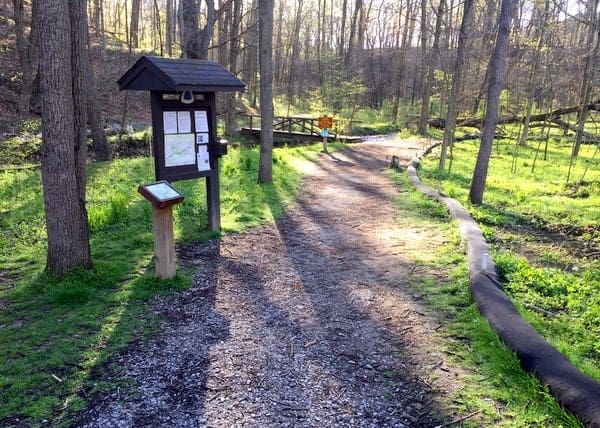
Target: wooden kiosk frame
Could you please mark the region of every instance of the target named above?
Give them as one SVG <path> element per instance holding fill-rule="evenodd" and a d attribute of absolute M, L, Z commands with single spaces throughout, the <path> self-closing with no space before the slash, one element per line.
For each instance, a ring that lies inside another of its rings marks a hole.
<path fill-rule="evenodd" d="M 196 178 L 206 178 L 206 187 L 209 231 L 220 231 L 219 158 L 226 153 L 226 145 L 219 142 L 216 130 L 216 92 L 227 92 L 244 91 L 245 84 L 219 64 L 207 60 L 177 59 L 149 56 L 142 56 L 118 81 L 120 90 L 150 90 L 151 100 L 153 135 L 153 150 L 156 180 L 173 181 Z"/>

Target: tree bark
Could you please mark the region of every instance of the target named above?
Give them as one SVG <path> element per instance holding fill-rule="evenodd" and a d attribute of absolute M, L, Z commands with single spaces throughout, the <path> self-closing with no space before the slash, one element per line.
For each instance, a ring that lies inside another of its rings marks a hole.
<path fill-rule="evenodd" d="M 32 3 L 31 29 L 27 44 L 24 48 L 25 52 L 21 58 L 22 84 L 21 90 L 19 98 L 18 109 L 19 113 L 25 113 L 29 111 L 30 107 L 31 99 L 34 88 L 34 83 L 38 74 L 39 63 L 38 52 L 39 40 L 38 9 L 37 0 Z"/>
<path fill-rule="evenodd" d="M 85 211 L 87 143 L 87 107 L 90 102 L 88 95 L 88 85 L 91 78 L 90 66 L 87 48 L 87 14 L 85 2 L 69 1 L 69 7 L 71 38 L 71 52 L 73 111 L 75 166 L 74 171 L 76 176 L 79 198 L 83 203 L 83 210 Z M 85 224 L 87 227 L 87 214 Z"/>
<path fill-rule="evenodd" d="M 421 33 L 420 37 L 421 57 L 420 83 L 421 85 L 421 93 L 423 93 L 426 79 L 427 65 L 428 64 L 427 57 L 427 12 L 427 0 L 421 0 L 421 16 L 420 29 Z M 419 134 L 424 135 L 426 131 L 424 121 L 420 119 L 419 124 Z M 423 129 L 421 128 L 421 124 L 423 124 Z M 426 105 L 425 108 L 429 108 Z"/>
<path fill-rule="evenodd" d="M 418 133 L 425 136 L 427 132 L 427 122 L 429 115 L 429 106 L 435 69 L 439 48 L 439 41 L 441 30 L 442 19 L 445 7 L 445 0 L 440 0 L 439 2 L 436 19 L 433 43 L 427 62 L 427 75 L 426 79 L 423 83 L 421 110 Z"/>
<path fill-rule="evenodd" d="M 499 104 L 500 94 L 504 77 L 508 52 L 511 23 L 514 11 L 514 0 L 502 0 L 500 14 L 498 20 L 498 32 L 490 63 L 490 71 L 484 127 L 482 133 L 480 148 L 478 154 L 471 184 L 469 199 L 471 203 L 478 205 L 482 203 L 494 135 L 498 120 L 499 114 Z"/>
<path fill-rule="evenodd" d="M 253 108 L 257 106 L 258 88 L 257 75 L 257 71 L 259 67 L 258 62 L 258 49 L 259 41 L 258 26 L 259 28 L 258 4 L 258 0 L 253 0 L 248 14 L 247 27 L 245 31 L 244 39 L 245 43 L 242 74 L 244 82 L 248 85 L 247 97 L 248 97 L 250 104 Z"/>
<path fill-rule="evenodd" d="M 228 57 L 229 43 L 231 40 L 230 32 L 231 26 L 230 21 L 232 17 L 232 5 L 230 1 L 219 0 L 219 17 L 217 21 L 217 26 L 218 32 L 217 36 L 218 52 L 218 62 L 221 64 L 228 64 Z"/>
<path fill-rule="evenodd" d="M 446 120 L 446 124 L 444 131 L 439 164 L 439 170 L 444 170 L 447 153 L 447 148 L 452 145 L 455 131 L 458 112 L 459 94 L 462 84 L 467 40 L 474 7 L 473 0 L 465 0 L 463 7 L 463 15 L 460 30 L 458 44 L 456 61 L 455 61 L 451 93 L 448 102 L 448 107 Z"/>
<path fill-rule="evenodd" d="M 96 87 L 94 74 L 92 69 L 89 52 L 87 46 L 89 46 L 89 29 L 87 23 L 87 14 L 81 16 L 79 24 L 79 34 L 82 39 L 86 41 L 86 45 L 73 44 L 78 48 L 77 55 L 80 55 L 81 66 L 79 71 L 84 80 L 83 85 L 83 90 L 85 94 L 84 104 L 87 115 L 87 122 L 90 128 L 92 140 L 91 150 L 96 160 L 103 161 L 110 161 L 112 157 L 110 147 L 107 140 L 106 134 L 102 125 L 102 110 L 98 101 L 99 99 Z"/>
<path fill-rule="evenodd" d="M 584 127 L 587 116 L 587 106 L 589 103 L 593 86 L 594 76 L 596 72 L 596 65 L 600 50 L 600 18 L 598 15 L 598 0 L 593 0 L 593 3 L 589 4 L 590 10 L 590 20 L 587 47 L 591 52 L 586 56 L 584 70 L 582 78 L 582 84 L 580 100 L 582 108 L 578 115 L 578 125 L 572 153 L 573 158 L 577 158 L 579 153 L 580 148 L 584 132 Z M 596 43 L 592 42 L 596 37 Z"/>
<path fill-rule="evenodd" d="M 156 35 L 158 40 L 154 39 L 155 45 L 155 49 L 158 48 L 160 56 L 163 56 L 164 52 L 164 48 L 162 28 L 161 19 L 160 8 L 157 0 L 154 0 L 153 5 L 154 3 L 154 9 L 153 13 L 154 19 L 154 27 L 156 31 Z"/>
<path fill-rule="evenodd" d="M 213 31 L 216 18 L 214 4 L 214 0 L 205 0 L 207 9 L 206 22 L 203 28 L 199 28 L 199 16 L 200 8 L 198 0 L 180 0 L 180 15 L 182 19 L 181 32 L 181 42 L 182 54 L 185 58 L 200 59 L 207 59 L 209 46 Z"/>
<path fill-rule="evenodd" d="M 18 54 L 21 67 L 23 67 L 26 60 L 27 52 L 27 45 L 25 37 L 24 20 L 24 4 L 23 0 L 13 0 L 13 9 L 14 13 L 13 17 L 15 24 L 15 37 L 16 49 Z"/>
<path fill-rule="evenodd" d="M 237 74 L 237 60 L 240 53 L 240 43 L 239 36 L 241 20 L 241 0 L 234 0 L 232 6 L 233 6 L 232 10 L 231 25 L 229 33 L 230 39 L 230 45 L 228 62 L 230 73 Z M 235 134 L 235 122 L 236 114 L 235 105 L 236 93 L 227 93 L 225 102 L 226 106 L 225 119 L 225 135 L 231 136 Z"/>
<path fill-rule="evenodd" d="M 280 53 L 283 49 L 283 15 L 285 8 L 285 2 L 280 0 L 278 11 L 278 18 L 277 22 L 279 23 L 275 40 L 275 47 Z M 280 54 L 275 56 L 274 61 L 274 81 L 277 86 L 283 85 L 284 79 L 283 81 L 284 67 L 285 63 L 283 55 Z"/>
<path fill-rule="evenodd" d="M 530 122 L 552 122 L 558 124 L 561 117 L 565 115 L 579 112 L 583 107 L 579 105 L 574 106 L 563 107 L 544 113 L 530 115 Z M 455 125 L 458 127 L 469 127 L 481 129 L 485 123 L 485 119 L 473 117 L 462 120 Z M 499 117 L 497 124 L 510 124 L 523 123 L 526 117 L 526 116 L 509 115 Z M 447 120 L 440 118 L 429 119 L 429 125 L 436 128 L 441 129 L 445 128 L 447 125 Z M 588 104 L 586 110 L 600 111 L 600 98 Z M 575 131 L 577 127 L 570 125 L 569 129 Z"/>
<path fill-rule="evenodd" d="M 526 146 L 529 132 L 529 125 L 533 108 L 535 88 L 535 83 L 538 79 L 538 76 L 541 60 L 542 49 L 545 37 L 545 33 L 547 25 L 547 19 L 549 11 L 549 0 L 545 0 L 544 7 L 540 21 L 540 25 L 536 49 L 534 53 L 533 66 L 531 70 L 528 83 L 525 118 L 523 122 L 523 127 L 518 145 Z"/>
<path fill-rule="evenodd" d="M 287 96 L 288 100 L 288 106 L 294 102 L 295 86 L 295 73 L 296 63 L 298 59 L 300 46 L 299 45 L 299 36 L 302 16 L 301 15 L 303 4 L 303 0 L 298 0 L 293 29 L 292 33 L 290 63 L 288 74 Z"/>
<path fill-rule="evenodd" d="M 355 52 L 355 44 L 360 43 L 356 41 L 359 37 L 360 28 L 359 30 L 359 23 L 363 21 L 359 17 L 363 16 L 363 0 L 355 0 L 355 6 L 354 11 L 352 15 L 349 38 L 348 43 L 348 47 L 345 58 L 345 64 L 349 79 L 353 74 L 353 66 L 356 59 Z"/>
<path fill-rule="evenodd" d="M 492 0 L 486 0 L 486 8 L 484 12 L 484 22 L 482 26 L 483 31 L 482 34 L 479 48 L 487 57 L 488 47 L 492 44 L 496 31 L 497 23 L 494 19 L 497 12 L 497 2 Z M 478 92 L 475 97 L 472 109 L 473 116 L 478 113 L 481 101 L 485 93 L 486 84 L 488 83 L 490 70 L 488 60 L 485 70 L 484 76 L 480 83 Z"/>
<path fill-rule="evenodd" d="M 272 172 L 273 126 L 273 72 L 272 49 L 273 21 L 273 16 L 274 0 L 259 0 L 259 47 L 260 69 L 260 102 L 261 120 L 260 143 L 260 153 L 258 177 L 258 183 L 272 183 L 273 179 Z"/>
<path fill-rule="evenodd" d="M 342 13 L 340 25 L 338 55 L 339 58 L 344 58 L 345 46 L 345 36 L 347 16 L 347 4 L 348 0 L 343 0 L 342 9 Z"/>
<path fill-rule="evenodd" d="M 132 0 L 131 12 L 130 31 L 130 41 L 132 48 L 139 48 L 139 21 L 141 5 L 141 0 Z"/>
<path fill-rule="evenodd" d="M 39 2 L 40 30 L 40 59 L 44 66 L 41 71 L 42 136 L 41 166 L 48 242 L 46 270 L 55 274 L 61 274 L 75 267 L 90 269 L 92 265 L 85 199 L 85 170 L 82 171 L 80 139 L 81 131 L 75 129 L 74 89 L 79 88 L 79 83 L 74 83 L 72 56 L 71 20 L 68 2 L 74 6 L 85 2 L 69 2 L 65 0 L 45 0 Z M 82 40 L 81 34 L 75 34 Z"/>
<path fill-rule="evenodd" d="M 166 0 L 166 24 L 165 45 L 167 54 L 169 57 L 173 57 L 173 47 L 175 36 L 175 21 L 176 23 L 175 14 L 173 10 L 174 0 Z"/>
<path fill-rule="evenodd" d="M 395 81 L 395 94 L 392 107 L 392 122 L 397 124 L 400 100 L 405 94 L 403 80 L 405 80 L 404 72 L 407 68 L 406 60 L 413 34 L 415 21 L 412 17 L 413 11 L 413 0 L 407 0 L 407 5 L 405 9 L 405 16 L 402 37 L 397 39 L 397 45 L 400 41 L 400 54 L 398 70 Z M 399 25 L 400 27 L 401 15 L 399 11 Z"/>

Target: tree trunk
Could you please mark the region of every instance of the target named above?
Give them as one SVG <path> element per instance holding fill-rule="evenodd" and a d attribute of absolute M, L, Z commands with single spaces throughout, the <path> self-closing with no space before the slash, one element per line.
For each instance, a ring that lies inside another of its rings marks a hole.
<path fill-rule="evenodd" d="M 584 132 L 584 127 L 587 116 L 587 105 L 589 104 L 593 87 L 594 75 L 596 72 L 596 65 L 600 50 L 600 18 L 598 15 L 598 0 L 593 0 L 593 3 L 588 5 L 590 8 L 590 18 L 587 48 L 588 53 L 586 56 L 584 70 L 582 78 L 582 84 L 580 100 L 582 108 L 578 115 L 578 123 L 574 146 L 573 145 L 572 157 L 577 159 L 579 152 Z M 592 42 L 596 36 L 596 43 Z"/>
<path fill-rule="evenodd" d="M 342 9 L 342 14 L 341 18 L 339 38 L 338 55 L 339 58 L 344 58 L 345 46 L 345 38 L 347 11 L 347 4 L 348 0 L 343 0 Z"/>
<path fill-rule="evenodd" d="M 283 49 L 283 15 L 285 7 L 285 1 L 279 1 L 278 16 L 278 23 L 275 46 L 275 47 L 280 53 Z M 282 86 L 284 81 L 282 76 L 283 76 L 284 61 L 282 54 L 277 54 L 274 59 L 274 81 L 277 86 Z"/>
<path fill-rule="evenodd" d="M 483 33 L 481 38 L 479 50 L 487 54 L 488 48 L 492 43 L 496 32 L 497 22 L 493 22 L 497 12 L 497 2 L 492 0 L 486 0 L 486 9 L 484 13 Z M 475 97 L 472 109 L 472 114 L 475 115 L 478 113 L 481 102 L 484 95 L 486 86 L 489 80 L 489 75 L 490 71 L 489 66 L 489 62 L 488 60 L 485 70 L 484 76 L 480 83 L 478 92 Z"/>
<path fill-rule="evenodd" d="M 508 52 L 511 22 L 514 11 L 514 0 L 502 0 L 500 14 L 498 20 L 498 32 L 491 59 L 490 60 L 490 70 L 484 126 L 482 133 L 481 142 L 473 175 L 469 196 L 470 202 L 478 205 L 482 203 L 494 135 L 498 120 L 499 112 L 499 102 L 506 65 L 506 60 Z"/>
<path fill-rule="evenodd" d="M 519 145 L 524 146 L 527 144 L 529 129 L 529 125 L 533 107 L 536 83 L 539 79 L 538 75 L 540 66 L 543 43 L 544 43 L 546 29 L 549 10 L 549 0 L 545 0 L 544 10 L 541 17 L 538 38 L 534 55 L 533 66 L 531 70 L 528 82 L 525 119 L 523 122 L 523 127 L 519 143 Z"/>
<path fill-rule="evenodd" d="M 202 59 L 208 59 L 208 54 L 210 43 L 214 29 L 214 25 L 216 21 L 216 16 L 214 4 L 214 0 L 205 0 L 206 4 L 206 22 L 204 26 L 200 29 L 199 34 L 199 44 L 198 42 L 199 49 L 197 58 Z"/>
<path fill-rule="evenodd" d="M 232 74 L 237 74 L 237 62 L 240 51 L 240 42 L 239 38 L 241 18 L 241 0 L 234 0 L 231 21 L 231 27 L 229 32 L 230 38 L 229 61 L 229 69 Z M 235 134 L 235 121 L 236 117 L 235 102 L 236 97 L 235 93 L 226 93 L 225 131 L 225 135 L 231 136 Z"/>
<path fill-rule="evenodd" d="M 421 57 L 421 66 L 420 75 L 421 93 L 423 94 L 425 89 L 424 88 L 426 84 L 427 60 L 427 0 L 421 0 L 421 18 L 420 27 L 421 33 L 420 37 Z M 419 134 L 424 135 L 426 132 L 426 120 L 424 124 L 423 123 L 422 117 L 419 122 L 419 128 L 418 130 Z M 423 108 L 428 109 L 428 105 Z"/>
<path fill-rule="evenodd" d="M 323 91 L 323 61 L 322 56 L 324 53 L 323 44 L 324 46 L 324 39 L 325 9 L 325 2 L 321 3 L 321 0 L 317 0 L 317 31 L 315 37 L 316 60 L 317 66 L 317 77 L 318 85 Z"/>
<path fill-rule="evenodd" d="M 181 32 L 181 40 L 182 54 L 185 58 L 200 59 L 208 59 L 208 50 L 213 31 L 216 16 L 214 6 L 214 0 L 206 0 L 207 13 L 205 26 L 201 29 L 199 27 L 199 13 L 200 9 L 198 0 L 180 0 L 180 15 L 182 19 Z"/>
<path fill-rule="evenodd" d="M 292 35 L 292 47 L 290 61 L 287 90 L 288 106 L 294 103 L 295 85 L 295 69 L 299 54 L 299 37 L 301 22 L 301 14 L 303 6 L 303 0 L 298 0 Z"/>
<path fill-rule="evenodd" d="M 405 94 L 403 92 L 404 85 L 402 83 L 405 78 L 404 73 L 407 67 L 406 62 L 407 53 L 410 46 L 410 41 L 412 38 L 414 26 L 409 23 L 414 21 L 412 18 L 412 0 L 407 0 L 407 6 L 405 9 L 406 16 L 404 20 L 402 39 L 398 38 L 397 41 L 401 43 L 400 50 L 400 56 L 398 70 L 395 81 L 395 94 L 392 107 L 392 122 L 397 124 L 400 100 Z M 398 23 L 400 27 L 401 13 L 399 12 Z"/>
<path fill-rule="evenodd" d="M 452 145 L 455 131 L 458 112 L 459 96 L 460 89 L 462 85 L 467 40 L 474 7 L 473 0 L 465 0 L 463 7 L 463 15 L 461 24 L 456 58 L 454 68 L 453 79 L 450 97 L 448 101 L 448 109 L 441 150 L 439 165 L 439 170 L 444 170 L 447 153 L 447 148 Z"/>
<path fill-rule="evenodd" d="M 130 31 L 130 43 L 133 48 L 139 48 L 139 40 L 138 36 L 139 32 L 139 21 L 141 5 L 141 0 L 132 0 L 131 12 Z"/>
<path fill-rule="evenodd" d="M 258 86 L 257 80 L 258 60 L 258 48 L 259 40 L 258 29 L 259 25 L 258 8 L 257 0 L 253 0 L 248 15 L 248 21 L 245 33 L 245 44 L 242 73 L 243 79 L 248 87 L 247 97 L 248 97 L 250 104 L 253 108 L 257 106 Z"/>
<path fill-rule="evenodd" d="M 434 38 L 430 54 L 428 57 L 427 68 L 428 73 L 426 79 L 423 83 L 421 110 L 418 133 L 425 136 L 427 132 L 427 121 L 429 117 L 429 106 L 434 76 L 434 72 L 437 60 L 439 49 L 439 41 L 441 30 L 442 19 L 445 7 L 445 0 L 440 0 L 438 7 L 434 34 Z"/>
<path fill-rule="evenodd" d="M 345 58 L 345 64 L 347 72 L 347 75 L 350 79 L 353 75 L 353 64 L 356 58 L 354 50 L 355 50 L 355 43 L 357 43 L 356 39 L 360 38 L 359 37 L 359 32 L 358 25 L 362 20 L 358 18 L 363 15 L 363 0 L 355 0 L 355 8 L 352 16 L 348 43 L 348 47 Z"/>
<path fill-rule="evenodd" d="M 154 26 L 156 30 L 156 35 L 159 40 L 155 40 L 155 45 L 158 47 L 159 53 L 162 57 L 164 53 L 163 50 L 164 45 L 163 41 L 163 37 L 161 19 L 160 9 L 157 0 L 154 0 Z M 156 45 L 156 42 L 158 42 L 158 45 Z"/>
<path fill-rule="evenodd" d="M 99 104 L 94 75 L 89 62 L 89 57 L 87 60 L 87 68 L 84 68 L 83 73 L 85 74 L 87 99 L 86 98 L 87 116 L 87 121 L 90 128 L 92 141 L 91 150 L 96 160 L 103 161 L 111 161 L 111 151 L 102 123 L 102 111 Z"/>
<path fill-rule="evenodd" d="M 36 0 L 32 4 L 31 28 L 25 54 L 21 60 L 22 72 L 22 85 L 19 98 L 18 109 L 19 113 L 25 113 L 29 111 L 32 95 L 34 88 L 34 83 L 38 74 L 39 63 L 38 52 L 39 43 L 38 6 Z"/>
<path fill-rule="evenodd" d="M 92 267 L 85 203 L 85 165 L 81 163 L 82 156 L 80 135 L 81 131 L 75 128 L 74 90 L 80 88 L 81 82 L 74 82 L 75 77 L 72 62 L 73 57 L 70 13 L 68 4 L 85 7 L 85 2 L 69 2 L 65 0 L 45 0 L 39 2 L 40 32 L 40 59 L 44 66 L 41 70 L 42 138 L 41 165 L 48 243 L 46 270 L 52 273 L 61 274 L 75 267 L 88 269 Z M 74 33 L 75 37 L 83 40 L 82 34 Z M 76 100 L 80 100 L 80 95 L 75 95 Z M 76 121 L 81 126 L 81 118 Z M 77 58 L 73 58 L 77 66 Z"/>
<path fill-rule="evenodd" d="M 15 38 L 16 48 L 22 69 L 26 61 L 27 51 L 28 50 L 27 45 L 25 38 L 24 19 L 24 4 L 23 0 L 13 0 L 13 9 L 14 13 L 13 17 L 15 24 Z"/>
<path fill-rule="evenodd" d="M 104 14 L 103 0 L 96 0 L 97 4 L 96 5 L 96 12 L 98 13 L 99 21 L 99 26 L 98 31 L 100 35 L 101 39 L 101 43 L 103 59 L 105 58 L 106 51 L 107 45 L 106 28 Z"/>
<path fill-rule="evenodd" d="M 99 38 L 101 36 L 100 32 L 101 20 L 100 16 L 102 12 L 101 0 L 93 0 L 92 5 L 92 20 L 91 25 L 94 30 L 94 35 Z"/>
<path fill-rule="evenodd" d="M 218 51 L 218 62 L 224 65 L 228 63 L 228 55 L 229 43 L 231 40 L 230 32 L 231 26 L 230 21 L 232 17 L 232 5 L 230 1 L 219 0 L 219 15 L 217 27 L 218 31 L 217 37 Z"/>
<path fill-rule="evenodd" d="M 273 23 L 273 16 L 274 0 L 259 0 L 259 47 L 260 69 L 260 104 L 261 120 L 260 143 L 260 153 L 258 177 L 258 183 L 272 183 L 273 179 L 272 172 L 273 126 L 273 72 L 272 49 Z"/>
<path fill-rule="evenodd" d="M 165 44 L 167 55 L 171 58 L 173 55 L 173 49 L 175 30 L 175 14 L 173 10 L 174 0 L 166 0 L 166 25 Z"/>
<path fill-rule="evenodd" d="M 574 113 L 580 112 L 583 106 L 577 105 L 575 106 L 563 107 L 555 109 L 545 113 L 533 114 L 530 117 L 530 122 L 552 122 L 573 131 L 577 130 L 575 126 L 561 120 L 562 116 Z M 485 119 L 474 117 L 464 119 L 457 123 L 457 127 L 471 127 L 480 129 L 484 126 Z M 497 123 L 501 125 L 523 123 L 525 116 L 509 115 L 500 116 Z M 429 120 L 429 125 L 440 129 L 445 128 L 447 120 L 439 118 Z M 600 111 L 600 99 L 588 103 L 587 110 Z M 593 134 L 586 133 L 589 137 Z"/>
<path fill-rule="evenodd" d="M 86 178 L 87 142 L 87 106 L 90 102 L 88 94 L 88 84 L 92 81 L 87 46 L 87 14 L 85 2 L 68 1 L 71 27 L 71 58 L 73 95 L 75 170 L 80 201 L 83 201 L 83 208 L 85 212 Z"/>

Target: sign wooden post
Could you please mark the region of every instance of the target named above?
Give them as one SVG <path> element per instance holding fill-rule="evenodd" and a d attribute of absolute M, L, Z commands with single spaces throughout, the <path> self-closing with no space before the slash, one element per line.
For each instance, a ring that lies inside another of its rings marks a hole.
<path fill-rule="evenodd" d="M 163 280 L 173 278 L 176 274 L 176 261 L 174 245 L 173 222 L 172 205 L 162 209 L 153 205 L 153 229 L 155 258 L 155 263 L 156 275 Z"/>
<path fill-rule="evenodd" d="M 155 256 L 155 264 L 156 274 L 160 279 L 164 280 L 173 278 L 176 274 L 176 262 L 174 242 L 172 206 L 183 201 L 184 196 L 165 181 L 159 181 L 157 182 L 139 186 L 138 191 L 143 196 L 152 203 L 153 213 L 153 232 Z"/>
<path fill-rule="evenodd" d="M 328 129 L 323 129 L 322 131 L 322 135 L 323 141 L 322 139 L 323 147 L 323 152 L 328 153 L 327 144 L 328 135 L 329 135 Z"/>

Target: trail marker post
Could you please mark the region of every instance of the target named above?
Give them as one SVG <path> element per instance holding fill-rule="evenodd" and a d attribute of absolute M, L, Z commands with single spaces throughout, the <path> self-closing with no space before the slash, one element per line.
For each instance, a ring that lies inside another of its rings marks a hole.
<path fill-rule="evenodd" d="M 328 153 L 327 146 L 327 142 L 329 134 L 329 129 L 333 128 L 333 118 L 325 115 L 318 118 L 318 126 L 322 129 L 321 133 L 323 140 L 323 152 Z"/>

